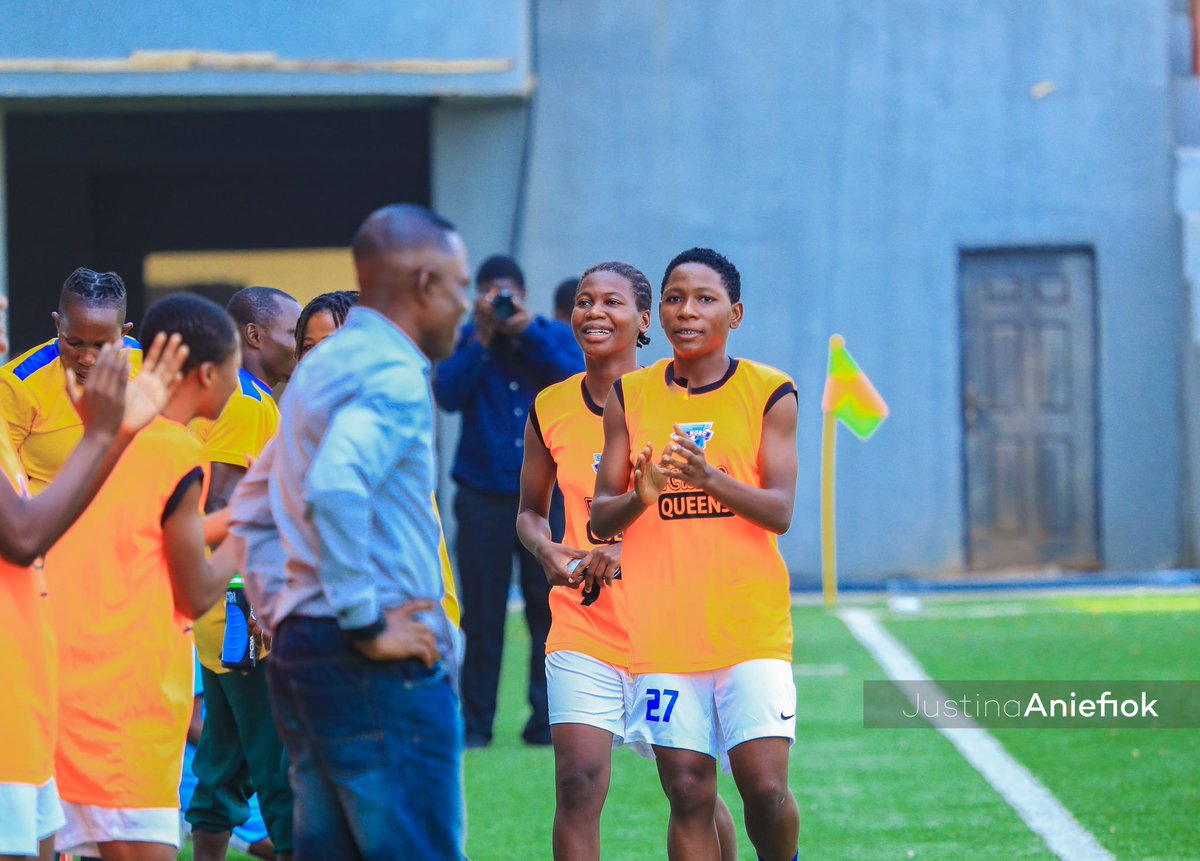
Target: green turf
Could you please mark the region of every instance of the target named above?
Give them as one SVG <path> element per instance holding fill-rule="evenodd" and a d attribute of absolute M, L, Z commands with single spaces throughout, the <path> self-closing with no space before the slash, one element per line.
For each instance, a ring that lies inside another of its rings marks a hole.
<path fill-rule="evenodd" d="M 818 610 L 796 610 L 799 741 L 792 754 L 791 783 L 801 809 L 801 856 L 824 859 L 960 858 L 959 847 L 977 845 L 980 833 L 988 834 L 987 844 L 969 856 L 978 859 L 1052 858 L 1016 816 L 936 732 L 862 729 L 862 679 L 878 677 L 879 671 L 838 620 Z M 524 698 L 525 657 L 529 646 L 519 617 L 510 617 L 495 740 L 490 748 L 467 754 L 468 853 L 473 861 L 549 858 L 554 793 L 551 751 L 522 746 L 518 733 L 528 713 Z M 603 858 L 616 860 L 664 857 L 667 809 L 653 765 L 626 750 L 614 753 L 614 777 L 602 825 Z M 742 833 L 740 803 L 729 777 L 722 777 L 721 790 Z M 756 857 L 743 833 L 739 852 L 744 860 Z"/>
<path fill-rule="evenodd" d="M 226 861 L 257 861 L 253 856 L 240 852 L 234 849 L 230 849 L 227 854 Z M 189 841 L 182 849 L 178 857 L 182 861 L 192 861 L 193 856 L 192 847 Z"/>
<path fill-rule="evenodd" d="M 927 614 L 887 616 L 887 627 L 906 644 L 934 679 L 1197 679 L 1197 645 L 1200 640 L 1200 597 L 1188 595 L 1176 597 L 1145 596 L 1005 602 L 1002 609 L 1013 614 L 987 618 L 982 615 L 997 610 L 997 604 L 944 604 L 932 606 Z M 1200 830 L 1196 825 L 1197 765 L 1200 760 L 1200 733 L 1195 730 L 1096 730 L 1009 729 L 994 732 L 1003 745 L 1035 774 L 1097 839 L 1117 857 L 1159 861 L 1200 858 Z"/>
<path fill-rule="evenodd" d="M 801 809 L 801 857 L 819 859 L 1052 859 L 1048 849 L 942 737 L 932 730 L 862 728 L 862 681 L 885 676 L 836 617 L 816 608 L 795 610 L 799 738 L 791 758 L 791 784 Z M 1200 596 L 932 602 L 916 614 L 882 614 L 885 622 L 937 679 L 1185 679 L 1197 677 L 1196 643 L 1200 640 Z M 1200 858 L 1200 834 L 1195 825 L 1196 763 L 1200 761 L 1200 733 L 1193 730 L 1028 730 L 1001 730 L 994 733 L 1116 857 L 1155 861 Z M 552 752 L 523 745 L 518 735 L 528 712 L 524 690 L 528 641 L 520 615 L 509 619 L 495 740 L 489 749 L 467 753 L 468 853 L 472 861 L 548 860 L 554 801 Z M 614 754 L 613 782 L 603 820 L 603 857 L 608 861 L 663 858 L 667 811 L 653 764 L 621 749 Z M 730 778 L 722 776 L 720 786 L 739 826 L 741 859 L 755 858 L 741 826 L 741 805 Z"/>

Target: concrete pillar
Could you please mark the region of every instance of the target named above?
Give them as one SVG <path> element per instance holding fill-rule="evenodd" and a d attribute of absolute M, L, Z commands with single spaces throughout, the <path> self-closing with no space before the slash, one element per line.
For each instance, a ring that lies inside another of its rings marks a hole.
<path fill-rule="evenodd" d="M 517 184 L 524 127 L 524 101 L 517 99 L 448 99 L 433 108 L 431 171 L 433 208 L 456 224 L 467 245 L 472 275 L 480 262 L 494 253 L 508 253 L 518 192 Z M 461 431 L 461 414 L 439 411 L 437 442 L 439 465 L 439 503 L 447 539 L 453 543 L 458 529 L 452 506 L 455 485 L 450 475 Z M 549 296 L 536 296 L 535 310 L 543 312 L 551 305 Z"/>

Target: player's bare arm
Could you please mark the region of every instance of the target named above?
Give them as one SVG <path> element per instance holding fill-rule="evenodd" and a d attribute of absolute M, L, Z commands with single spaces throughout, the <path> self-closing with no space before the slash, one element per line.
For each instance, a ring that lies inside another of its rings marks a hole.
<path fill-rule="evenodd" d="M 762 487 L 755 487 L 737 480 L 707 463 L 704 451 L 677 426 L 659 464 L 667 477 L 678 479 L 706 492 L 738 515 L 776 534 L 784 534 L 790 527 L 794 505 L 798 462 L 795 442 L 798 416 L 797 398 L 785 396 L 775 403 L 764 417 L 763 429 L 758 456 Z"/>
<path fill-rule="evenodd" d="M 226 507 L 208 514 L 204 518 L 203 528 L 204 532 L 204 539 L 207 546 L 214 547 L 221 543 L 228 537 L 231 520 L 230 508 Z"/>
<path fill-rule="evenodd" d="M 557 469 L 551 454 L 534 429 L 531 421 L 527 420 L 524 435 L 524 456 L 520 480 L 520 498 L 516 528 L 519 539 L 542 566 L 551 586 L 578 587 L 581 578 L 567 570 L 567 566 L 574 560 L 589 556 L 586 552 L 553 541 L 548 517 Z"/>
<path fill-rule="evenodd" d="M 227 507 L 237 485 L 247 472 L 247 467 L 214 461 L 211 466 L 211 472 L 209 493 L 205 503 L 205 512 L 211 514 Z"/>
<path fill-rule="evenodd" d="M 220 600 L 236 569 L 236 559 L 230 542 L 223 543 L 213 554 L 210 560 L 205 560 L 204 518 L 200 510 L 202 483 L 197 480 L 192 482 L 173 511 L 163 522 L 163 545 L 171 580 L 176 609 L 188 618 L 196 619 Z"/>
<path fill-rule="evenodd" d="M 214 547 L 221 543 L 228 535 L 230 519 L 228 504 L 238 483 L 246 475 L 247 467 L 215 461 L 211 463 L 211 471 L 208 496 L 205 501 L 204 540 L 208 546 Z"/>
<path fill-rule="evenodd" d="M 614 388 L 609 394 L 605 405 L 603 421 L 605 442 L 601 461 L 598 467 L 595 492 L 592 509 L 592 529 L 601 538 L 610 538 L 628 528 L 657 498 L 665 484 L 666 477 L 654 462 L 652 447 L 648 442 L 634 463 L 633 488 L 630 489 L 631 468 L 629 464 L 631 445 L 626 424 L 624 408 Z"/>

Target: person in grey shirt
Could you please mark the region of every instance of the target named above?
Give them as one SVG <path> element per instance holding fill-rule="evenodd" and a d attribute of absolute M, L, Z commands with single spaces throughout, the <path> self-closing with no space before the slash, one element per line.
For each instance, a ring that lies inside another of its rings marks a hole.
<path fill-rule="evenodd" d="M 463 242 L 450 223 L 421 207 L 394 204 L 369 215 L 352 242 L 362 300 L 343 327 L 300 365 L 282 401 L 280 427 L 266 464 L 271 529 L 252 516 L 243 524 L 235 512 L 233 531 L 245 541 L 247 560 L 281 558 L 283 576 L 248 577 L 264 595 L 275 643 L 267 674 L 280 728 L 292 763 L 297 860 L 391 857 L 399 845 L 412 857 L 455 860 L 463 857 L 462 718 L 454 683 L 460 650 L 458 631 L 445 615 L 439 554 L 440 526 L 431 502 L 435 487 L 434 410 L 429 384 L 430 361 L 451 353 L 470 281 Z M 234 511 L 255 509 L 235 495 Z M 264 489 L 260 482 L 246 482 L 247 494 Z"/>

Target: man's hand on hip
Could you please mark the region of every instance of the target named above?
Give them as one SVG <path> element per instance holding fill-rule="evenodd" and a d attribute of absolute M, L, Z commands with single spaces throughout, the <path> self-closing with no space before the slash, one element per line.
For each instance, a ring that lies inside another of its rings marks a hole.
<path fill-rule="evenodd" d="M 402 660 L 416 658 L 430 668 L 441 659 L 433 631 L 423 623 L 413 618 L 418 614 L 435 610 L 438 604 L 425 598 L 405 603 L 384 612 L 386 626 L 383 632 L 371 640 L 353 643 L 364 655 L 373 660 Z"/>

